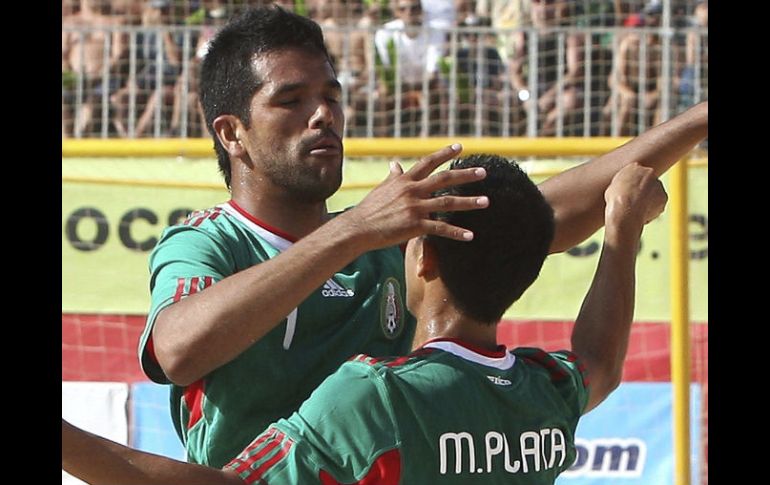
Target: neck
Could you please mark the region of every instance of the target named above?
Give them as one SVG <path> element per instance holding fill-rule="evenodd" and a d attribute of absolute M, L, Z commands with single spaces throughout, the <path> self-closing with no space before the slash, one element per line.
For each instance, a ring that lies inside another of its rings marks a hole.
<path fill-rule="evenodd" d="M 497 337 L 497 324 L 491 325 L 471 318 L 461 312 L 453 303 L 451 298 L 443 287 L 441 291 L 432 291 L 426 287 L 425 296 L 415 312 L 417 319 L 417 327 L 413 342 L 413 348 L 419 347 L 429 340 L 437 338 L 454 338 L 483 349 L 494 351 L 498 348 Z"/>
<path fill-rule="evenodd" d="M 245 184 L 237 187 L 233 183 L 232 192 L 232 199 L 244 210 L 257 219 L 299 240 L 314 231 L 328 220 L 328 214 L 325 202 L 313 203 L 306 203 L 298 202 L 283 191 L 272 191 L 252 190 Z"/>

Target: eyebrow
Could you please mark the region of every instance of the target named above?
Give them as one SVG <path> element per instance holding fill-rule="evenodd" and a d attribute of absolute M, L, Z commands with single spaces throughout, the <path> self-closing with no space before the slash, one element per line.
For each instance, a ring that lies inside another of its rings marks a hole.
<path fill-rule="evenodd" d="M 303 82 L 299 82 L 297 83 L 289 83 L 282 85 L 276 89 L 272 96 L 279 96 L 291 92 L 302 89 L 308 86 L 308 84 Z M 342 87 L 340 82 L 336 79 L 329 79 L 326 83 L 326 87 L 336 91 L 341 91 Z"/>

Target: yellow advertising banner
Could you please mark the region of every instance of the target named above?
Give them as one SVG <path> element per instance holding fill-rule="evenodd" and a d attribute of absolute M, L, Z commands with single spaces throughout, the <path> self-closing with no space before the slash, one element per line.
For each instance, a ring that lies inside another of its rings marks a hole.
<path fill-rule="evenodd" d="M 229 199 L 214 159 L 82 158 L 64 158 L 62 162 L 62 313 L 81 313 L 144 314 L 149 307 L 148 256 L 162 230 L 190 211 L 209 207 Z M 596 266 L 601 247 L 602 234 L 600 230 L 585 242 L 565 253 L 549 257 L 536 283 L 506 314 L 506 318 L 573 320 L 578 312 Z M 669 246 L 670 216 L 668 211 L 645 228 L 637 263 L 637 301 L 635 319 L 646 321 L 667 321 L 670 317 L 669 269 L 671 261 Z M 707 322 L 708 315 L 708 167 L 700 166 L 689 169 L 690 310 L 692 321 Z M 343 188 L 329 201 L 330 210 L 339 210 L 355 204 L 377 183 L 387 176 L 387 161 L 346 161 Z M 564 168 L 564 162 L 538 162 L 523 164 L 538 182 L 546 177 L 538 174 L 542 168 Z"/>

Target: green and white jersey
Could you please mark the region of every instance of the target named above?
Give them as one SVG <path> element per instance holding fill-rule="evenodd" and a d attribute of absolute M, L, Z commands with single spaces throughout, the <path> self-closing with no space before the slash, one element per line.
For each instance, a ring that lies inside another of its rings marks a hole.
<path fill-rule="evenodd" d="M 226 467 L 236 470 L 246 483 L 275 484 L 375 484 L 381 485 L 448 484 L 550 484 L 575 461 L 574 431 L 587 401 L 586 373 L 574 355 L 566 351 L 550 353 L 534 348 L 519 348 L 509 352 L 502 347 L 495 353 L 476 349 L 454 340 L 436 339 L 406 357 L 380 359 L 360 355 L 345 363 L 313 393 L 295 414 L 272 425 Z"/>
<path fill-rule="evenodd" d="M 404 355 L 409 352 L 414 331 L 414 320 L 405 309 L 403 254 L 397 246 L 367 253 L 340 270 L 288 315 L 279 325 L 235 359 L 187 387 L 172 386 L 171 398 L 172 416 L 177 431 L 186 446 L 189 461 L 219 467 L 231 460 L 261 431 L 274 421 L 291 415 L 321 382 L 352 356 L 362 352 L 373 355 Z M 157 315 L 162 309 L 231 275 L 274 257 L 294 244 L 292 237 L 266 226 L 231 201 L 208 210 L 193 213 L 181 224 L 167 228 L 150 257 L 152 304 L 139 346 L 140 363 L 148 377 L 157 383 L 170 383 L 154 357 L 151 332 Z M 274 288 L 274 299 L 281 299 L 282 288 Z"/>

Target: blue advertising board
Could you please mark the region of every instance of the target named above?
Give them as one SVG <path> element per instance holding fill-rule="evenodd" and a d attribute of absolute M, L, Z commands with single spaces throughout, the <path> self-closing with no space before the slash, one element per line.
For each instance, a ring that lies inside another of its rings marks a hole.
<path fill-rule="evenodd" d="M 582 418 L 576 430 L 577 459 L 571 468 L 557 479 L 556 485 L 613 485 L 617 484 L 640 485 L 674 485 L 674 467 L 672 407 L 672 384 L 667 382 L 643 383 L 623 383 L 601 404 Z M 701 396 L 699 384 L 692 384 L 690 392 L 690 418 L 692 484 L 697 484 L 701 461 Z"/>
<path fill-rule="evenodd" d="M 572 467 L 557 479 L 556 485 L 674 485 L 673 425 L 672 420 L 672 385 L 666 382 L 646 383 L 623 383 L 601 404 L 582 418 L 576 431 L 577 458 Z M 150 383 L 138 383 L 131 386 L 132 431 L 131 444 L 139 449 L 178 459 L 184 460 L 184 450 L 174 430 L 170 416 L 168 387 Z M 701 461 L 701 396 L 699 384 L 691 384 L 691 451 L 692 483 L 697 485 Z"/>

